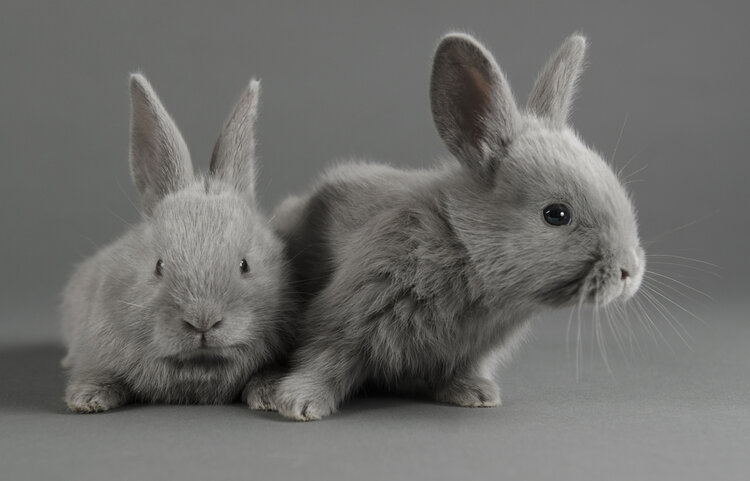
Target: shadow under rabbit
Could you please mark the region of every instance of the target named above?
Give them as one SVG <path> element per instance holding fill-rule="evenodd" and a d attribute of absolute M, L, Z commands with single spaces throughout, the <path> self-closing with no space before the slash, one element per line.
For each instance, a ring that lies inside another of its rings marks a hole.
<path fill-rule="evenodd" d="M 363 418 L 374 412 L 378 412 L 379 417 L 389 417 L 389 413 L 398 416 L 404 409 L 413 410 L 418 418 L 430 417 L 444 419 L 446 415 L 461 415 L 466 410 L 472 410 L 476 408 L 464 408 L 438 402 L 431 397 L 425 383 L 417 380 L 401 383 L 398 387 L 388 388 L 378 384 L 369 382 L 349 398 L 341 403 L 336 413 L 326 418 L 321 422 L 333 422 L 354 417 Z M 300 423 L 297 421 L 285 418 L 273 411 L 250 411 L 256 416 L 269 420 L 273 420 L 285 423 Z"/>
<path fill-rule="evenodd" d="M 65 371 L 59 364 L 64 355 L 64 349 L 60 344 L 50 343 L 0 347 L 0 370 L 3 388 L 0 392 L 0 409 L 16 411 L 57 413 L 62 414 L 70 413 L 63 400 L 65 385 Z M 391 390 L 372 384 L 366 386 L 344 403 L 333 417 L 342 419 L 351 416 L 360 416 L 368 412 L 377 411 L 399 410 L 410 405 L 427 405 L 438 406 L 442 405 L 429 398 L 424 387 L 418 383 L 401 386 Z M 275 412 L 250 411 L 245 404 L 237 402 L 227 406 L 266 420 L 288 421 Z M 134 404 L 118 408 L 111 412 L 119 412 L 151 408 L 164 405 Z M 99 412 L 98 416 L 108 414 Z"/>

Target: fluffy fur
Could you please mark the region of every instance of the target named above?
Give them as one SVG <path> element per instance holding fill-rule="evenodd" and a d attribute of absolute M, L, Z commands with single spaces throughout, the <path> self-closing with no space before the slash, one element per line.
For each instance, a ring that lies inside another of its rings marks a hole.
<path fill-rule="evenodd" d="M 291 373 L 281 380 L 274 398 L 281 415 L 298 420 L 315 420 L 331 414 L 350 393 L 369 380 L 392 385 L 411 378 L 423 379 L 436 400 L 463 406 L 499 406 L 501 393 L 493 377 L 497 363 L 507 358 L 527 330 L 530 315 L 544 306 L 558 306 L 581 301 L 607 303 L 615 299 L 627 299 L 639 288 L 645 265 L 634 210 L 626 191 L 608 165 L 565 124 L 585 53 L 586 39 L 577 35 L 568 38 L 540 74 L 526 109 L 518 108 L 507 81 L 489 51 L 467 34 L 451 34 L 442 39 L 435 54 L 430 91 L 433 115 L 438 132 L 456 159 L 431 170 L 405 171 L 378 164 L 358 163 L 341 166 L 327 173 L 309 196 L 288 199 L 277 211 L 277 227 L 288 241 L 297 284 L 311 298 Z M 570 225 L 552 226 L 544 221 L 543 208 L 556 203 L 568 204 L 573 215 Z"/>
<path fill-rule="evenodd" d="M 259 83 L 252 80 L 227 122 L 216 145 L 208 176 L 194 177 L 189 152 L 180 133 L 144 76 L 133 74 L 130 81 L 132 106 L 130 160 L 133 177 L 142 201 L 143 219 L 122 237 L 87 260 L 75 272 L 64 291 L 63 310 L 63 331 L 69 353 L 62 363 L 70 369 L 65 402 L 75 412 L 101 412 L 129 402 L 222 403 L 236 399 L 252 374 L 284 353 L 290 337 L 286 301 L 287 269 L 282 243 L 256 208 L 254 193 L 254 123 L 257 116 Z M 244 258 L 248 265 L 247 273 L 240 266 Z M 164 261 L 157 273 L 157 260 Z"/>

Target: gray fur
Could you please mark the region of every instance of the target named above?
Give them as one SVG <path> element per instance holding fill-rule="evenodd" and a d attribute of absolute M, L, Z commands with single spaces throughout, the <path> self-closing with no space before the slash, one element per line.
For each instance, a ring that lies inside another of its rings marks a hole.
<path fill-rule="evenodd" d="M 567 39 L 553 56 L 549 60 L 540 73 L 530 94 L 527 104 L 528 109 L 540 117 L 549 119 L 555 126 L 560 127 L 564 126 L 570 111 L 577 84 L 583 69 L 586 50 L 586 38 L 580 35 L 573 35 Z"/>
<path fill-rule="evenodd" d="M 132 74 L 130 81 L 131 103 L 131 129 L 130 158 L 131 172 L 136 186 L 140 194 L 143 208 L 146 214 L 150 213 L 158 201 L 168 193 L 176 191 L 186 186 L 193 178 L 192 164 L 187 146 L 174 122 L 164 108 L 150 85 L 142 74 Z"/>
<path fill-rule="evenodd" d="M 291 371 L 277 387 L 276 404 L 283 416 L 300 420 L 319 419 L 335 411 L 343 400 L 367 380 L 394 386 L 406 379 L 422 378 L 438 401 L 465 406 L 492 406 L 500 404 L 500 391 L 493 377 L 497 364 L 507 360 L 528 331 L 528 318 L 542 308 L 588 301 L 602 304 L 631 297 L 639 287 L 645 266 L 634 210 L 626 191 L 609 166 L 568 127 L 557 122 L 569 100 L 546 100 L 555 108 L 539 110 L 544 115 L 518 110 L 506 80 L 488 51 L 468 35 L 447 35 L 438 46 L 431 81 L 432 108 L 439 134 L 459 162 L 449 161 L 433 169 L 405 171 L 366 162 L 339 166 L 326 174 L 311 194 L 284 203 L 276 226 L 288 243 L 295 273 L 309 298 L 300 346 L 294 357 Z M 562 74 L 564 89 L 542 89 L 542 95 L 571 95 L 570 72 L 579 69 L 580 55 L 563 55 L 541 81 Z M 543 207 L 558 202 L 569 204 L 573 213 L 571 225 L 554 227 L 543 221 Z M 621 269 L 628 269 L 630 276 L 622 280 Z"/>
<path fill-rule="evenodd" d="M 233 184 L 237 191 L 245 193 L 251 202 L 255 202 L 255 183 L 256 176 L 254 159 L 256 142 L 254 126 L 257 116 L 259 98 L 260 82 L 256 80 L 252 80 L 237 104 L 218 140 L 213 151 L 210 168 L 210 172 L 225 182 Z"/>
<path fill-rule="evenodd" d="M 518 115 L 516 106 L 507 80 L 490 53 L 470 36 L 462 34 L 452 34 L 445 37 L 438 47 L 434 57 L 430 88 L 431 107 L 437 130 L 452 154 L 476 173 L 480 180 L 488 178 L 493 164 L 492 155 L 502 154 L 513 136 Z"/>
<path fill-rule="evenodd" d="M 275 392 L 281 378 L 285 372 L 278 368 L 270 368 L 252 376 L 242 392 L 242 402 L 248 405 L 251 410 L 276 411 L 277 409 L 275 402 Z"/>
<path fill-rule="evenodd" d="M 131 162 L 134 180 L 142 197 L 144 213 L 142 221 L 79 266 L 63 292 L 63 333 L 69 351 L 63 364 L 70 369 L 66 397 L 67 405 L 75 412 L 92 412 L 108 410 L 128 402 L 221 403 L 237 399 L 251 375 L 283 354 L 290 339 L 286 302 L 287 268 L 281 241 L 253 205 L 253 149 L 244 144 L 252 139 L 252 124 L 257 114 L 258 83 L 252 82 L 224 128 L 214 153 L 212 173 L 204 177 L 194 177 L 185 142 L 145 78 L 137 73 L 131 77 L 132 121 Z M 161 277 L 155 273 L 158 258 L 165 261 Z M 241 259 L 246 258 L 251 271 L 241 273 Z"/>

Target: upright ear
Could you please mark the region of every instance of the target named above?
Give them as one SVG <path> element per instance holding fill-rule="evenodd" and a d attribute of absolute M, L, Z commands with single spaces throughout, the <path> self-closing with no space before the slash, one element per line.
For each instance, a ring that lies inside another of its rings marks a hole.
<path fill-rule="evenodd" d="M 560 127 L 564 125 L 569 114 L 577 83 L 584 66 L 587 43 L 585 37 L 577 34 L 568 37 L 555 54 L 549 59 L 538 77 L 529 98 L 527 106 L 530 111 L 541 117 L 547 118 L 556 126 Z"/>
<path fill-rule="evenodd" d="M 193 178 L 192 166 L 189 152 L 183 138 L 174 122 L 164 108 L 153 89 L 144 76 L 137 73 L 130 76 L 131 111 L 130 154 L 131 172 L 136 186 L 140 194 L 145 215 L 150 215 L 154 207 L 165 195 L 185 187 Z"/>
<path fill-rule="evenodd" d="M 215 145 L 210 166 L 210 174 L 232 185 L 253 204 L 255 200 L 255 181 L 256 176 L 255 157 L 255 122 L 258 115 L 258 109 L 260 90 L 260 82 L 254 79 L 250 82 L 226 123 Z"/>
<path fill-rule="evenodd" d="M 468 34 L 449 34 L 442 39 L 437 48 L 433 63 L 430 88 L 432 114 L 439 134 L 451 152 L 467 167 L 481 179 L 486 179 L 491 173 L 493 156 L 504 153 L 513 136 L 519 113 L 508 82 L 489 51 Z"/>

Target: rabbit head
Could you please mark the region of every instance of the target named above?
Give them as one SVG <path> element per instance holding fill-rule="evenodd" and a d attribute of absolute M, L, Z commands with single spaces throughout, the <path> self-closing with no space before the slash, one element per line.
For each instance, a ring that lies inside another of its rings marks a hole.
<path fill-rule="evenodd" d="M 553 305 L 584 301 L 606 304 L 614 300 L 626 300 L 639 289 L 645 267 L 645 256 L 640 244 L 634 207 L 623 185 L 607 163 L 595 152 L 586 146 L 566 122 L 585 57 L 586 39 L 578 35 L 569 37 L 546 64 L 535 83 L 525 109 L 517 107 L 507 80 L 489 51 L 467 34 L 450 34 L 440 42 L 435 55 L 431 80 L 431 103 L 434 120 L 439 134 L 461 165 L 453 193 L 447 200 L 451 221 L 467 249 L 477 271 L 485 284 L 504 287 L 496 292 Z"/>
<path fill-rule="evenodd" d="M 147 308 L 150 326 L 143 331 L 161 355 L 184 355 L 252 345 L 271 325 L 278 313 L 284 277 L 282 246 L 256 207 L 255 190 L 254 125 L 257 115 L 260 82 L 251 81 L 227 122 L 215 146 L 208 175 L 194 176 L 189 152 L 179 131 L 146 79 L 138 73 L 131 77 L 131 99 L 132 105 L 130 159 L 132 175 L 140 195 L 146 227 L 142 252 L 131 253 L 131 259 L 139 259 L 140 282 L 149 285 L 147 298 L 139 302 Z"/>

